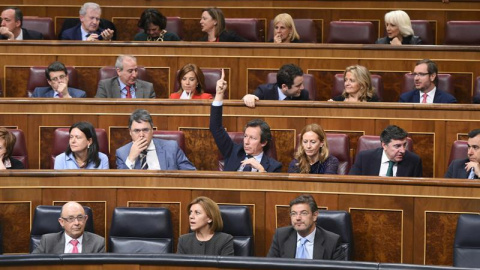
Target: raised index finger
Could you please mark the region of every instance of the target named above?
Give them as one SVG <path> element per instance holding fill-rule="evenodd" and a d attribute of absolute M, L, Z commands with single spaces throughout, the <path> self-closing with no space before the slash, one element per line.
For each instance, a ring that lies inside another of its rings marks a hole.
<path fill-rule="evenodd" d="M 225 76 L 224 70 L 222 67 L 221 80 L 224 80 Z"/>

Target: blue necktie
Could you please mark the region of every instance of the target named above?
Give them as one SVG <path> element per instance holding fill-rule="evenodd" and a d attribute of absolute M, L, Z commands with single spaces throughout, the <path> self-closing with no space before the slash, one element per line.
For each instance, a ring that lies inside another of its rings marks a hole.
<path fill-rule="evenodd" d="M 304 238 L 300 238 L 300 245 L 298 245 L 295 258 L 304 259 L 308 259 L 306 246 L 306 242 L 308 242 L 308 239 Z"/>
<path fill-rule="evenodd" d="M 468 174 L 468 179 L 475 179 L 475 173 L 473 167 L 470 171 L 469 176 Z"/>

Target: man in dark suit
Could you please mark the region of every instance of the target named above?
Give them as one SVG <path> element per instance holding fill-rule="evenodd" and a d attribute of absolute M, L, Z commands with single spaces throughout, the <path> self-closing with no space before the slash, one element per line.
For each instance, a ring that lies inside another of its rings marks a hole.
<path fill-rule="evenodd" d="M 414 79 L 415 89 L 411 91 L 404 93 L 400 96 L 400 102 L 421 103 L 458 103 L 455 97 L 448 93 L 440 90 L 435 87 L 438 86 L 438 68 L 435 62 L 428 59 L 424 59 L 417 62 L 413 73 Z"/>
<path fill-rule="evenodd" d="M 479 179 L 480 175 L 480 129 L 476 129 L 469 132 L 468 136 L 467 147 L 468 145 L 467 158 L 465 159 L 457 159 L 452 161 L 444 177 L 447 178 Z"/>
<path fill-rule="evenodd" d="M 258 87 L 253 94 L 247 94 L 242 98 L 246 106 L 254 108 L 256 100 L 309 100 L 309 92 L 304 88 L 303 81 L 303 72 L 301 68 L 293 64 L 286 64 L 281 67 L 277 74 L 277 82 L 272 84 L 263 84 Z"/>
<path fill-rule="evenodd" d="M 8 7 L 2 11 L 1 16 L 0 39 L 15 40 L 44 40 L 43 35 L 39 32 L 33 30 L 29 30 L 22 28 L 23 24 L 23 14 L 19 8 L 13 7 Z"/>
<path fill-rule="evenodd" d="M 104 238 L 92 233 L 84 231 L 86 222 L 88 217 L 85 213 L 84 209 L 78 202 L 67 202 L 62 208 L 61 215 L 58 220 L 64 231 L 42 235 L 39 246 L 31 253 L 61 254 L 66 253 L 101 253 L 105 252 L 105 242 Z"/>
<path fill-rule="evenodd" d="M 98 26 L 100 25 L 101 9 L 99 5 L 95 3 L 89 2 L 84 4 L 81 8 L 79 12 L 80 18 L 80 24 L 68 29 L 63 31 L 60 37 L 61 40 L 79 40 L 88 41 L 107 40 L 111 40 L 114 34 L 114 30 L 108 28 L 106 29 L 102 29 Z"/>
<path fill-rule="evenodd" d="M 244 129 L 244 139 L 242 145 L 234 143 L 222 125 L 223 96 L 228 84 L 224 79 L 224 72 L 222 68 L 222 77 L 217 82 L 216 91 L 216 95 L 211 107 L 210 124 L 210 130 L 219 150 L 225 159 L 224 167 L 224 171 L 238 171 L 273 172 L 280 172 L 282 164 L 274 159 L 266 155 L 265 152 L 270 145 L 271 139 L 271 133 L 270 128 L 267 123 L 260 119 L 251 120 L 246 125 Z"/>
<path fill-rule="evenodd" d="M 292 226 L 277 228 L 269 251 L 267 257 L 295 258 L 304 259 L 339 260 L 344 260 L 345 254 L 341 247 L 340 236 L 324 229 L 316 225 L 316 221 L 319 215 L 317 205 L 314 199 L 311 195 L 301 195 L 290 202 L 290 214 Z"/>
<path fill-rule="evenodd" d="M 163 140 L 153 138 L 153 121 L 148 111 L 142 109 L 138 109 L 133 112 L 129 120 L 129 128 L 132 141 L 116 150 L 116 161 L 118 169 L 137 169 L 160 170 L 197 170 L 188 159 L 175 140 Z"/>
<path fill-rule="evenodd" d="M 391 176 L 410 177 L 422 177 L 422 161 L 419 156 L 412 152 L 406 151 L 407 139 L 407 132 L 395 125 L 389 125 L 385 129 L 380 135 L 381 145 L 383 147 L 362 151 L 357 154 L 355 162 L 348 174 L 353 175 Z"/>
<path fill-rule="evenodd" d="M 95 98 L 154 98 L 157 97 L 153 88 L 153 84 L 139 79 L 137 79 L 138 73 L 137 61 L 135 57 L 130 55 L 120 55 L 116 61 L 115 67 L 118 76 L 111 78 L 102 80 L 99 82 L 97 92 Z"/>
<path fill-rule="evenodd" d="M 46 68 L 45 73 L 49 87 L 36 87 L 33 92 L 32 97 L 57 98 L 86 98 L 86 93 L 82 90 L 70 87 L 68 87 L 68 82 L 69 80 L 67 68 L 65 67 L 63 63 L 56 61 L 51 64 Z"/>

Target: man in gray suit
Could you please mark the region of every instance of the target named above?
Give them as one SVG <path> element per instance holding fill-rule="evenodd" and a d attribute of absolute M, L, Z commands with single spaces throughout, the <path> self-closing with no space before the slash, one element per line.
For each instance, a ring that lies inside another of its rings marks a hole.
<path fill-rule="evenodd" d="M 316 225 L 316 221 L 319 213 L 316 202 L 311 195 L 301 195 L 290 202 L 290 214 L 292 226 L 283 227 L 276 230 L 270 249 L 266 257 L 296 258 L 301 259 L 344 260 L 345 254 L 341 247 L 340 236 L 324 229 Z"/>
<path fill-rule="evenodd" d="M 45 73 L 49 87 L 36 87 L 33 92 L 32 97 L 52 98 L 85 98 L 86 96 L 85 91 L 71 87 L 68 87 L 69 78 L 67 69 L 63 63 L 55 61 L 46 68 Z"/>
<path fill-rule="evenodd" d="M 141 109 L 137 109 L 131 114 L 129 121 L 129 128 L 132 141 L 116 150 L 116 161 L 118 169 L 177 170 L 197 170 L 188 159 L 175 140 L 165 140 L 153 138 L 153 121 L 148 111 Z"/>
<path fill-rule="evenodd" d="M 153 84 L 139 79 L 137 79 L 138 73 L 137 61 L 135 57 L 131 55 L 119 55 L 115 65 L 117 76 L 107 79 L 101 80 L 98 85 L 96 96 L 96 98 L 155 98 L 156 96 L 153 88 Z"/>
<path fill-rule="evenodd" d="M 480 175 L 480 129 L 476 129 L 469 132 L 468 137 L 467 145 L 468 149 L 466 159 L 457 159 L 451 162 L 447 171 L 444 177 L 447 178 L 452 178 L 475 179 L 479 179 Z"/>
<path fill-rule="evenodd" d="M 92 233 L 84 231 L 86 222 L 88 217 L 85 213 L 84 209 L 78 202 L 67 202 L 62 208 L 61 216 L 58 218 L 60 224 L 64 229 L 64 231 L 42 235 L 39 246 L 31 253 L 61 254 L 64 253 L 101 253 L 105 252 L 105 242 L 104 238 Z"/>

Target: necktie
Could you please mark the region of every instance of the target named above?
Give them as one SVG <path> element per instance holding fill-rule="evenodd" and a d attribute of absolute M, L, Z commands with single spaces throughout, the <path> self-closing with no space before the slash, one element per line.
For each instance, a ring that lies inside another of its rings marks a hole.
<path fill-rule="evenodd" d="M 473 168 L 472 168 L 469 173 L 468 178 L 469 179 L 475 179 L 475 173 Z"/>
<path fill-rule="evenodd" d="M 78 240 L 74 239 L 73 238 L 70 242 L 71 245 L 72 243 L 73 247 L 71 254 L 72 253 L 80 253 L 78 252 L 78 248 L 77 246 L 79 242 Z"/>
<path fill-rule="evenodd" d="M 297 246 L 297 249 L 295 258 L 304 259 L 308 259 L 306 247 L 306 242 L 308 242 L 308 239 L 304 238 L 300 238 L 300 245 Z"/>
<path fill-rule="evenodd" d="M 388 160 L 389 164 L 387 171 L 386 176 L 393 177 L 393 167 L 395 162 L 393 161 L 389 161 Z"/>
<path fill-rule="evenodd" d="M 147 157 L 147 152 L 148 154 L 147 150 L 144 150 L 143 152 L 142 150 L 141 157 L 142 155 L 141 160 L 141 169 L 144 170 L 148 170 Z"/>
<path fill-rule="evenodd" d="M 422 96 L 423 98 L 421 103 L 427 103 L 427 96 L 428 96 L 425 92 Z"/>
<path fill-rule="evenodd" d="M 245 166 L 243 170 L 244 171 L 251 171 L 252 169 L 251 165 L 249 164 L 245 165 Z M 251 155 L 247 155 L 247 157 L 248 159 L 254 157 Z"/>
<path fill-rule="evenodd" d="M 130 90 L 131 86 L 127 86 L 129 85 L 125 86 L 125 88 L 127 91 L 126 97 L 127 99 L 131 99 L 132 98 L 131 91 Z"/>

